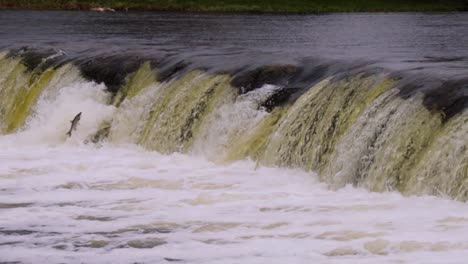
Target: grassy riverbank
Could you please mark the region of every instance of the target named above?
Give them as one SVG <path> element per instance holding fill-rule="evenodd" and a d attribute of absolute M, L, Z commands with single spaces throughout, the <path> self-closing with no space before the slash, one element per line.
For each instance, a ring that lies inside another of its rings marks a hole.
<path fill-rule="evenodd" d="M 468 0 L 286 0 L 259 0 L 255 1 L 243 0 L 194 0 L 190 1 L 180 0 L 140 0 L 136 1 L 132 0 L 0 0 L 0 9 L 50 9 L 73 10 L 88 10 L 94 7 L 108 7 L 120 10 L 161 11 L 201 11 L 224 12 L 281 12 L 304 13 L 327 12 L 365 12 L 378 11 L 391 12 L 402 11 L 406 12 L 411 11 L 468 11 Z"/>

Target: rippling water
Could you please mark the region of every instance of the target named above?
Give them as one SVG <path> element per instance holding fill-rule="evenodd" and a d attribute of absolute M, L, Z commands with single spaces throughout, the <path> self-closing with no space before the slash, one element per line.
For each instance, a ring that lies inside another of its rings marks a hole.
<path fill-rule="evenodd" d="M 157 56 L 172 56 L 216 67 L 236 66 L 262 62 L 293 62 L 309 57 L 318 57 L 350 61 L 363 60 L 399 70 L 414 71 L 426 70 L 434 74 L 464 74 L 468 65 L 468 13 L 373 13 L 310 15 L 268 15 L 173 13 L 113 13 L 42 11 L 1 11 L 0 16 L 0 48 L 30 47 L 63 49 L 70 56 L 81 56 L 110 55 L 132 53 Z"/>
<path fill-rule="evenodd" d="M 468 212 L 465 204 L 433 197 L 403 197 L 396 193 L 379 194 L 351 188 L 334 191 L 317 182 L 313 174 L 295 170 L 256 167 L 254 163 L 245 161 L 225 166 L 214 164 L 198 158 L 177 154 L 166 156 L 138 148 L 106 145 L 100 148 L 69 143 L 56 148 L 43 146 L 6 148 L 0 149 L 0 213 L 0 260 L 5 261 L 17 261 L 25 263 L 153 263 L 176 260 L 186 263 L 311 263 L 435 263 L 464 263 L 468 252 Z"/>

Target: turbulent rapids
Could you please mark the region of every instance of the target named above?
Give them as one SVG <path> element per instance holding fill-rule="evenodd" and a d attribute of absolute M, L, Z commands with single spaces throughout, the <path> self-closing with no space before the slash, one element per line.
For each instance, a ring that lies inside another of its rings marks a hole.
<path fill-rule="evenodd" d="M 350 184 L 378 192 L 394 190 L 407 194 L 426 194 L 448 196 L 465 202 L 468 198 L 468 80 L 436 80 L 432 81 L 354 66 L 331 70 L 332 66 L 322 64 L 307 68 L 296 65 L 268 65 L 230 72 L 218 72 L 194 69 L 178 64 L 164 68 L 153 61 L 142 59 L 127 61 L 127 57 L 98 58 L 93 60 L 68 60 L 65 54 L 22 49 L 18 51 L 2 53 L 0 63 L 0 131 L 4 134 L 16 133 L 17 137 L 35 133 L 24 137 L 36 143 L 60 144 L 66 141 L 67 122 L 78 112 L 83 112 L 82 124 L 73 139 L 88 143 L 108 142 L 122 144 L 134 144 L 165 154 L 176 152 L 202 156 L 219 163 L 250 159 L 260 166 L 294 168 L 316 172 L 322 180 L 335 189 Z M 94 101 L 101 103 L 98 110 L 90 106 Z M 79 98 L 85 92 L 88 97 Z"/>

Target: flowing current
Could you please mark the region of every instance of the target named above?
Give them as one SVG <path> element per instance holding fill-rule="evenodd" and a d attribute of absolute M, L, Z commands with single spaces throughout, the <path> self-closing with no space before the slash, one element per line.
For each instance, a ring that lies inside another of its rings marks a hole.
<path fill-rule="evenodd" d="M 467 74 L 468 46 L 458 38 L 467 38 L 468 16 L 461 14 L 330 15 L 324 16 L 269 16 L 136 13 L 99 16 L 91 13 L 69 12 L 0 12 L 3 32 L 0 57 L 0 263 L 383 263 L 465 263 L 468 250 L 468 83 Z M 81 111 L 83 117 L 70 138 L 66 135 L 73 117 Z M 367 27 L 366 21 L 385 24 L 381 33 Z M 31 18 L 25 22 L 19 14 Z"/>

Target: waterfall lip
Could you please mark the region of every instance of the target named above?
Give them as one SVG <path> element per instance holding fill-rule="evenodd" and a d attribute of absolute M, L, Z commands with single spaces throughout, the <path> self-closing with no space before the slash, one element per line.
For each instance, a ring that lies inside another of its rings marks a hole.
<path fill-rule="evenodd" d="M 50 67 L 58 68 L 66 63 L 72 63 L 80 68 L 82 74 L 86 79 L 105 84 L 108 90 L 115 94 L 125 82 L 128 75 L 134 72 L 145 62 L 150 62 L 151 67 L 158 75 L 158 81 L 162 82 L 177 78 L 190 71 L 199 70 L 214 74 L 226 73 L 232 76 L 231 84 L 241 94 L 248 92 L 268 84 L 280 86 L 282 91 L 274 95 L 263 105 L 269 112 L 275 107 L 293 102 L 311 87 L 321 80 L 331 76 L 335 79 L 341 79 L 361 73 L 372 75 L 386 74 L 389 78 L 400 80 L 395 88 L 400 90 L 399 94 L 400 98 L 409 98 L 412 94 L 421 92 L 425 94 L 424 106 L 432 111 L 440 112 L 444 120 L 448 120 L 468 107 L 466 87 L 468 79 L 463 75 L 449 77 L 436 75 L 416 69 L 395 71 L 384 67 L 379 60 L 357 60 L 351 61 L 321 58 L 309 56 L 282 63 L 277 60 L 270 61 L 262 59 L 256 61 L 249 58 L 242 58 L 232 61 L 228 61 L 224 64 L 212 63 L 217 57 L 207 60 L 199 56 L 199 52 L 179 54 L 169 53 L 151 53 L 128 51 L 120 53 L 92 53 L 88 55 L 76 54 L 56 48 L 42 48 L 24 46 L 20 48 L 9 50 L 7 58 L 20 57 L 24 65 L 31 71 L 41 72 Z M 430 57 L 429 60 L 460 60 L 462 57 L 446 58 Z M 219 60 L 224 61 L 225 57 L 220 55 Z"/>
<path fill-rule="evenodd" d="M 63 65 L 68 59 L 66 54 L 63 50 L 59 49 L 46 48 L 46 49 L 34 47 L 29 47 L 25 46 L 17 49 L 13 49 L 8 51 L 7 58 L 11 58 L 20 57 L 23 63 L 29 71 L 43 71 L 50 67 L 57 67 Z"/>
<path fill-rule="evenodd" d="M 109 91 L 116 93 L 124 82 L 126 77 L 131 73 L 135 71 L 145 62 L 145 58 L 138 56 L 114 54 L 109 56 L 79 59 L 75 61 L 75 64 L 79 66 L 82 74 L 86 79 L 105 84 Z"/>
<path fill-rule="evenodd" d="M 427 92 L 423 102 L 425 106 L 429 109 L 434 111 L 438 111 L 443 113 L 443 122 L 445 122 L 459 113 L 463 111 L 468 108 L 468 78 L 458 80 L 451 80 L 446 82 L 442 84 L 442 86 L 436 89 L 433 89 Z"/>

